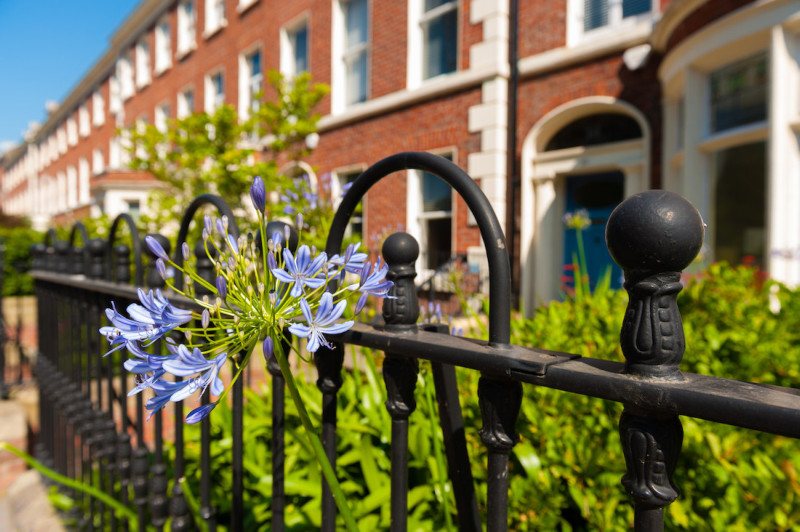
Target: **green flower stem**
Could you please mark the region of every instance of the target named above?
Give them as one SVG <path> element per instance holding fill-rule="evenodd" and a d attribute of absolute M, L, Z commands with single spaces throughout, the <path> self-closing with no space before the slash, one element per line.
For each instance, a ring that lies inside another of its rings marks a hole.
<path fill-rule="evenodd" d="M 210 532 L 207 521 L 201 517 L 200 507 L 192 492 L 186 477 L 181 477 L 178 481 L 185 499 L 191 510 L 195 522 L 203 532 Z"/>
<path fill-rule="evenodd" d="M 328 459 L 320 439 L 313 426 L 300 396 L 286 357 L 282 348 L 282 339 L 280 336 L 274 344 L 274 352 L 283 376 L 296 407 L 307 436 L 312 447 L 323 474 L 330 488 L 336 504 L 348 530 L 352 532 L 358 532 L 358 527 L 353 516 L 335 473 Z"/>
<path fill-rule="evenodd" d="M 583 289 L 583 293 L 587 295 L 591 293 L 588 276 L 588 270 L 582 234 L 582 229 L 578 228 L 576 231 L 576 238 L 578 250 L 579 264 L 580 272 L 577 281 L 581 283 Z"/>
<path fill-rule="evenodd" d="M 5 442 L 0 442 L 0 450 L 7 450 L 23 460 L 31 467 L 47 477 L 63 485 L 87 494 L 101 501 L 129 520 L 131 525 L 131 529 L 135 530 L 139 528 L 138 523 L 138 518 L 136 512 L 116 500 L 112 497 L 91 485 L 70 478 L 60 474 L 44 465 L 28 454 Z M 147 530 L 155 530 L 152 526 L 145 525 Z"/>

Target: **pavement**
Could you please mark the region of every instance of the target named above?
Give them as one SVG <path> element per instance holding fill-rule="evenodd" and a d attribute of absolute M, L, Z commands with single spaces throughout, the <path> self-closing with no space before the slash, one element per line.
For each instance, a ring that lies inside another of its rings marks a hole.
<path fill-rule="evenodd" d="M 36 303 L 33 297 L 19 298 L 3 298 L 3 316 L 7 325 L 7 334 L 10 339 L 6 346 L 5 382 L 16 382 L 18 378 L 22 378 L 23 383 L 10 386 L 10 399 L 0 401 L 0 440 L 30 452 L 30 436 L 38 427 L 38 391 L 26 365 L 20 374 L 19 353 L 14 341 L 18 330 L 25 355 L 32 356 L 36 351 Z M 28 469 L 23 461 L 7 451 L 0 451 L 0 532 L 61 532 L 65 530 L 49 499 L 41 476 L 37 471 Z M 17 328 L 20 317 L 22 321 L 22 328 Z"/>

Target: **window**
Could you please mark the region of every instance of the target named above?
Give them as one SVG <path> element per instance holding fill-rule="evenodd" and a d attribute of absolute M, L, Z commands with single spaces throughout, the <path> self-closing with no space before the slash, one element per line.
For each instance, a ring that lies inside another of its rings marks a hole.
<path fill-rule="evenodd" d="M 133 218 L 133 220 L 138 222 L 141 214 L 140 202 L 137 198 L 137 200 L 125 200 L 127 207 L 127 211 L 129 215 Z"/>
<path fill-rule="evenodd" d="M 149 84 L 151 80 L 151 67 L 150 48 L 146 36 L 138 41 L 135 48 L 136 58 L 136 87 L 141 88 Z"/>
<path fill-rule="evenodd" d="M 130 55 L 130 52 L 126 52 L 118 59 L 117 66 L 117 77 L 119 81 L 119 92 L 121 100 L 128 100 L 135 92 L 133 76 L 133 67 Z"/>
<path fill-rule="evenodd" d="M 586 37 L 613 37 L 621 29 L 632 28 L 641 23 L 651 23 L 654 18 L 656 9 L 653 0 L 569 0 L 568 39 L 568 45 L 574 45 L 579 43 Z"/>
<path fill-rule="evenodd" d="M 761 267 L 765 267 L 766 231 L 766 141 L 760 141 L 717 151 L 714 155 L 713 162 L 715 180 L 713 238 L 714 252 L 713 261 L 727 261 L 732 264 L 746 264 Z"/>
<path fill-rule="evenodd" d="M 109 113 L 116 114 L 120 112 L 122 108 L 121 101 L 121 94 L 119 79 L 118 75 L 114 75 L 109 78 Z"/>
<path fill-rule="evenodd" d="M 334 208 L 338 208 L 344 195 L 348 189 L 350 184 L 363 172 L 359 170 L 357 171 L 338 172 L 331 184 Z M 358 241 L 363 241 L 364 227 L 364 201 L 362 200 L 355 209 L 349 221 L 345 231 L 345 238 L 353 237 Z"/>
<path fill-rule="evenodd" d="M 652 0 L 622 0 L 621 2 L 612 0 L 584 0 L 583 28 L 585 32 L 602 27 L 617 24 L 622 20 L 633 16 L 648 13 L 651 9 L 651 4 Z"/>
<path fill-rule="evenodd" d="M 754 56 L 738 61 L 712 72 L 709 77 L 710 88 L 711 132 L 714 133 L 740 126 L 763 121 L 767 119 L 767 94 L 768 90 L 767 75 L 767 62 L 765 53 L 761 53 Z"/>
<path fill-rule="evenodd" d="M 103 149 L 97 148 L 93 150 L 92 157 L 92 171 L 93 175 L 97 175 L 101 174 L 105 171 L 104 158 L 102 150 Z"/>
<path fill-rule="evenodd" d="M 178 34 L 177 49 L 177 53 L 179 57 L 187 54 L 196 47 L 196 15 L 194 2 L 191 0 L 184 0 L 178 5 L 177 16 L 177 28 Z"/>
<path fill-rule="evenodd" d="M 119 169 L 121 165 L 121 157 L 120 136 L 113 136 L 109 143 L 109 168 L 114 169 Z"/>
<path fill-rule="evenodd" d="M 224 80 L 223 73 L 219 72 L 206 77 L 205 90 L 205 111 L 212 114 L 214 111 L 225 103 Z"/>
<path fill-rule="evenodd" d="M 67 206 L 67 178 L 65 172 L 58 172 L 56 175 L 56 187 L 57 185 L 55 203 L 57 205 L 56 212 L 66 210 Z"/>
<path fill-rule="evenodd" d="M 424 12 L 420 21 L 422 31 L 423 47 L 422 64 L 423 70 L 422 75 L 424 79 L 455 71 L 457 67 L 458 27 L 458 0 L 424 0 Z"/>
<path fill-rule="evenodd" d="M 77 124 L 73 116 L 68 118 L 66 123 L 67 131 L 67 142 L 69 146 L 75 146 L 78 141 L 78 137 Z"/>
<path fill-rule="evenodd" d="M 89 202 L 89 186 L 90 172 L 88 160 L 85 158 L 79 158 L 78 177 L 78 202 L 81 204 L 85 204 Z"/>
<path fill-rule="evenodd" d="M 57 142 L 58 154 L 62 154 L 66 153 L 67 149 L 67 132 L 64 125 L 63 125 L 57 129 Z"/>
<path fill-rule="evenodd" d="M 368 90 L 368 7 L 367 0 L 350 0 L 340 3 L 343 23 L 343 51 L 341 59 L 344 74 L 339 86 L 343 90 L 345 106 L 366 101 Z"/>
<path fill-rule="evenodd" d="M 407 201 L 408 231 L 417 238 L 420 246 L 420 256 L 418 262 L 418 270 L 434 270 L 446 263 L 450 259 L 452 252 L 452 190 L 449 184 L 432 174 L 421 171 L 409 171 L 408 178 Z M 451 161 L 451 154 L 444 157 Z"/>
<path fill-rule="evenodd" d="M 282 32 L 281 72 L 287 77 L 293 77 L 303 72 L 309 72 L 308 43 L 308 21 L 304 20 L 299 24 Z"/>
<path fill-rule="evenodd" d="M 170 111 L 169 104 L 163 104 L 156 107 L 154 114 L 154 125 L 160 132 L 165 133 L 167 130 L 168 124 L 167 122 L 170 117 Z"/>
<path fill-rule="evenodd" d="M 242 118 L 249 118 L 251 111 L 258 109 L 258 96 L 262 89 L 263 78 L 262 71 L 262 62 L 260 50 L 256 50 L 247 55 L 240 56 L 239 105 L 239 113 Z"/>
<path fill-rule="evenodd" d="M 77 205 L 78 186 L 77 179 L 77 173 L 74 166 L 71 165 L 67 167 L 66 181 L 67 205 L 68 208 L 72 208 Z"/>
<path fill-rule="evenodd" d="M 191 115 L 194 111 L 194 91 L 191 89 L 187 89 L 179 93 L 177 103 L 177 118 L 181 119 Z"/>
<path fill-rule="evenodd" d="M 155 73 L 159 74 L 171 67 L 172 58 L 171 49 L 171 43 L 170 22 L 168 16 L 164 16 L 157 24 L 155 30 Z"/>
<path fill-rule="evenodd" d="M 79 135 L 82 137 L 87 137 L 90 133 L 91 128 L 90 123 L 90 115 L 87 104 L 85 103 L 79 107 L 78 118 L 79 116 L 79 122 L 78 126 L 79 130 Z"/>
<path fill-rule="evenodd" d="M 205 4 L 206 8 L 205 31 L 204 36 L 209 37 L 227 24 L 225 16 L 225 0 L 206 0 Z"/>

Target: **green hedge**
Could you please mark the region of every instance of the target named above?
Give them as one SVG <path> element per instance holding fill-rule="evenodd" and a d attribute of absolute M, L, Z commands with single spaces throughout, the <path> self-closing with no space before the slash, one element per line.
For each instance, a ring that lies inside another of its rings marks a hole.
<path fill-rule="evenodd" d="M 3 240 L 5 249 L 3 255 L 3 281 L 2 292 L 4 296 L 28 295 L 33 293 L 33 280 L 27 273 L 30 267 L 30 247 L 34 244 L 43 241 L 43 234 L 28 228 L 21 227 L 11 228 L 2 227 L 0 231 L 0 236 Z"/>
<path fill-rule="evenodd" d="M 617 433 L 621 404 L 526 385 L 518 428 L 521 438 L 511 455 L 510 530 L 628 530 L 632 524 L 632 509 L 620 483 L 625 465 Z M 800 530 L 800 444 L 793 440 L 682 417 L 685 436 L 674 481 L 683 493 L 667 510 L 667 530 Z M 795 387 L 800 380 L 800 331 L 800 293 L 764 279 L 754 270 L 716 265 L 691 280 L 679 297 L 688 343 L 682 370 Z M 389 528 L 389 448 L 391 423 L 383 405 L 386 395 L 376 365 L 370 362 L 365 370 L 347 375 L 339 399 L 339 466 L 344 490 L 354 503 L 360 527 L 364 530 Z M 513 343 L 623 361 L 617 338 L 627 299 L 625 292 L 601 290 L 596 294 L 540 308 L 534 319 L 513 321 Z M 429 375 L 424 365 L 417 389 L 418 410 L 411 416 L 409 521 L 411 530 L 439 530 L 447 528 L 454 506 L 451 488 L 441 482 L 441 451 Z M 268 531 L 270 510 L 270 406 L 267 381 L 258 392 L 248 392 L 245 414 L 246 529 Z M 287 521 L 293 531 L 319 528 L 319 472 L 297 422 L 290 413 L 287 423 Z M 481 425 L 475 372 L 459 371 L 460 389 L 480 507 L 485 510 L 486 452 L 476 432 Z M 219 506 L 220 523 L 226 523 L 231 482 L 229 410 L 218 408 L 212 416 L 215 505 Z M 187 473 L 196 485 L 199 456 L 199 430 L 190 427 Z M 311 382 L 300 385 L 318 424 L 320 395 Z"/>

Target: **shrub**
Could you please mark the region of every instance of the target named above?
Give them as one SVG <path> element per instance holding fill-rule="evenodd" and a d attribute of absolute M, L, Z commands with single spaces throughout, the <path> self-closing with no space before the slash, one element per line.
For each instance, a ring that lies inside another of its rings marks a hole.
<path fill-rule="evenodd" d="M 42 241 L 43 234 L 26 227 L 15 227 L 13 228 L 0 228 L 0 236 L 3 240 L 4 249 L 3 256 L 3 281 L 2 292 L 4 296 L 28 295 L 33 293 L 33 280 L 28 274 L 31 259 L 29 246 Z"/>
<path fill-rule="evenodd" d="M 627 530 L 632 526 L 633 508 L 619 481 L 626 470 L 618 433 L 621 404 L 525 384 L 518 430 L 521 437 L 510 456 L 509 526 L 511 530 Z M 683 417 L 685 436 L 675 477 L 682 496 L 667 510 L 667 528 L 686 530 L 795 530 L 800 522 L 800 454 L 795 440 Z M 689 280 L 679 299 L 685 326 L 687 349 L 681 369 L 737 379 L 790 386 L 798 382 L 800 351 L 796 323 L 800 322 L 800 292 L 765 279 L 752 269 L 713 265 L 706 272 Z M 346 376 L 339 400 L 339 472 L 347 496 L 354 498 L 359 526 L 365 530 L 389 528 L 390 419 L 383 406 L 385 390 L 374 361 L 368 356 L 366 369 Z M 513 343 L 622 361 L 618 335 L 627 300 L 626 293 L 602 288 L 593 294 L 541 307 L 533 319 L 517 319 L 512 322 Z M 434 450 L 441 445 L 431 381 L 423 366 L 416 393 L 419 409 L 410 417 L 410 458 L 409 529 L 438 530 L 446 526 L 454 505 L 450 488 L 441 483 L 445 470 Z M 271 414 L 267 382 L 258 392 L 248 391 L 245 412 L 246 530 L 269 529 L 271 486 L 269 434 Z M 287 523 L 293 530 L 318 529 L 320 519 L 320 473 L 287 401 Z M 480 507 L 485 509 L 486 451 L 477 433 L 481 423 L 477 394 L 478 373 L 461 370 L 459 374 L 460 395 Z M 227 522 L 230 487 L 230 414 L 212 416 L 214 497 L 221 523 Z M 302 383 L 302 392 L 319 423 L 320 395 L 312 383 Z M 193 443 L 187 451 L 187 476 L 197 479 L 200 444 Z M 200 441 L 197 429 L 187 427 L 187 441 Z"/>

